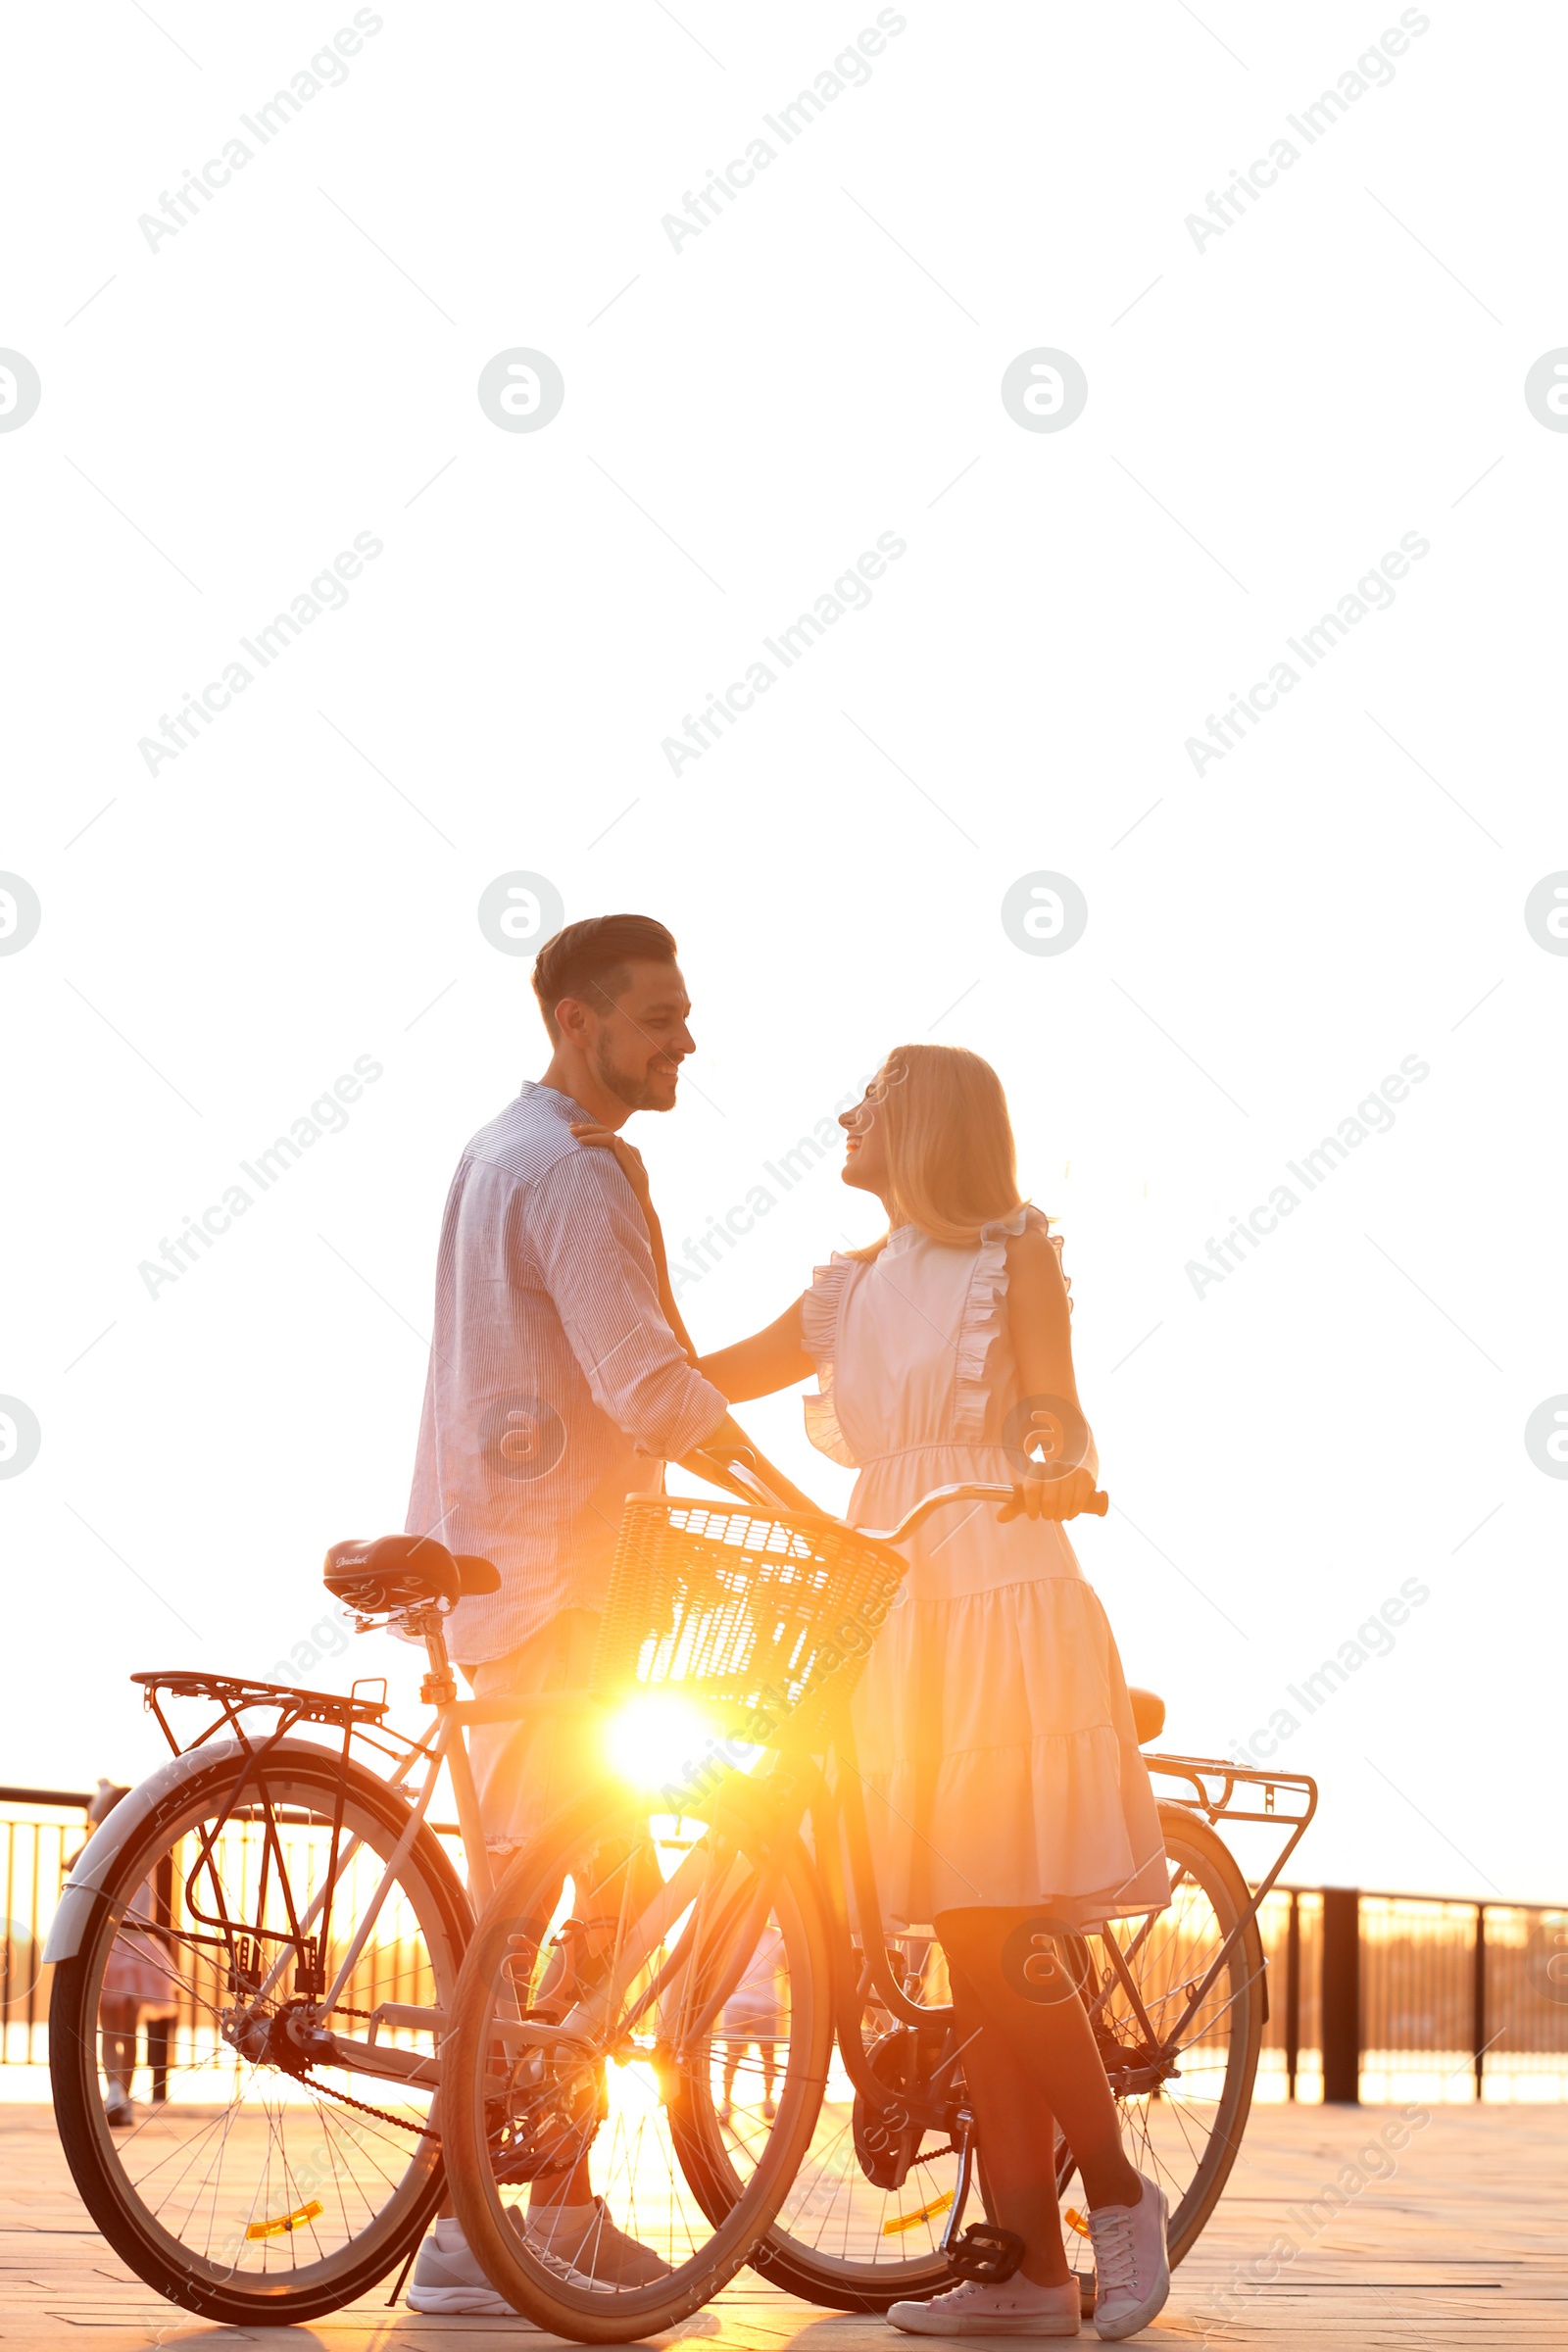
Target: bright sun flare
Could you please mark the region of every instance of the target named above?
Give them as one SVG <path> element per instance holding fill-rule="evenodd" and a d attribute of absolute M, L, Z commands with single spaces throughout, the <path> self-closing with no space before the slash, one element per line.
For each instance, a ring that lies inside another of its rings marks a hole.
<path fill-rule="evenodd" d="M 695 1705 L 672 1692 L 658 1691 L 636 1696 L 612 1716 L 606 1730 L 606 1750 L 615 1771 L 633 1787 L 659 1790 L 696 1775 L 718 1741 L 714 1726 Z"/>

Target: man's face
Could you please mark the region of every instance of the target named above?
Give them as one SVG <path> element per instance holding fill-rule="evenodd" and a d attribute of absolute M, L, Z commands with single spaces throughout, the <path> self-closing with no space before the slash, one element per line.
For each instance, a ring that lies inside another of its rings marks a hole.
<path fill-rule="evenodd" d="M 603 1003 L 588 1027 L 587 1050 L 593 1074 L 601 1085 L 629 1108 L 663 1111 L 674 1108 L 679 1063 L 696 1049 L 687 1022 L 691 1006 L 679 968 L 674 962 L 634 961 L 627 966 L 628 982 L 612 1003 Z"/>

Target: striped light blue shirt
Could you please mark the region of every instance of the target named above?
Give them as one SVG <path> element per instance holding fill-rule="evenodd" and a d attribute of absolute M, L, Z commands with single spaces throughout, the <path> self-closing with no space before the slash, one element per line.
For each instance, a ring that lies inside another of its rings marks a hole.
<path fill-rule="evenodd" d="M 449 1625 L 450 1652 L 466 1666 L 505 1656 L 565 1608 L 601 1608 L 625 1495 L 660 1491 L 663 1460 L 680 1456 L 710 1435 L 728 1408 L 720 1393 L 693 1370 L 662 1312 L 649 1235 L 637 1200 L 611 1151 L 577 1144 L 568 1127 L 589 1115 L 556 1090 L 532 1083 L 466 1146 L 448 1194 L 438 1252 L 432 1343 L 407 1529 L 494 1561 L 503 1577 L 497 1593 L 462 1600 Z"/>

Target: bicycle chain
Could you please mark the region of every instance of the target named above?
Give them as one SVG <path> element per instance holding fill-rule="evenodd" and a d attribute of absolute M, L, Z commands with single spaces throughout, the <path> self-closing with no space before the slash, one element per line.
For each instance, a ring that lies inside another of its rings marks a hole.
<path fill-rule="evenodd" d="M 315 2070 L 308 2065 L 299 2070 L 298 2080 L 309 2080 L 308 2086 L 318 2093 L 336 2099 L 352 2108 L 440 2143 L 441 2134 L 424 2127 L 417 2126 L 407 2119 L 361 2101 L 321 2082 L 315 2080 Z"/>

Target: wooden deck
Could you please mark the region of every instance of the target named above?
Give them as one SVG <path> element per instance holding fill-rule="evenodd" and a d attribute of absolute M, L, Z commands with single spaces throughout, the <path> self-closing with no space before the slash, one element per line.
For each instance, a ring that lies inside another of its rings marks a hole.
<path fill-rule="evenodd" d="M 1255 2110 L 1243 2159 L 1213 2223 L 1178 2277 L 1164 2317 L 1136 2341 L 1148 2345 L 1201 2342 L 1265 2352 L 1320 2352 L 1330 2342 L 1426 2352 L 1448 2346 L 1568 2345 L 1568 2106 L 1438 2107 L 1397 2157 L 1393 2176 L 1373 2180 L 1334 2215 L 1311 2204 L 1353 2179 L 1343 2174 L 1394 2111 L 1270 2106 Z M 0 2105 L 0 2345 L 19 2352 L 90 2340 L 93 2352 L 138 2352 L 151 2345 L 219 2346 L 255 2340 L 335 2352 L 429 2352 L 452 2344 L 481 2352 L 533 2331 L 484 2320 L 433 2320 L 384 2306 L 387 2289 L 287 2337 L 215 2328 L 164 2304 L 123 2269 L 91 2229 L 75 2197 L 47 2108 Z M 916 2340 L 893 2335 L 882 2323 L 828 2315 L 777 2293 L 746 2274 L 677 2333 L 749 2352 L 861 2352 Z M 1302 2243 L 1272 2278 L 1248 2288 L 1249 2266 L 1288 2231 Z"/>

